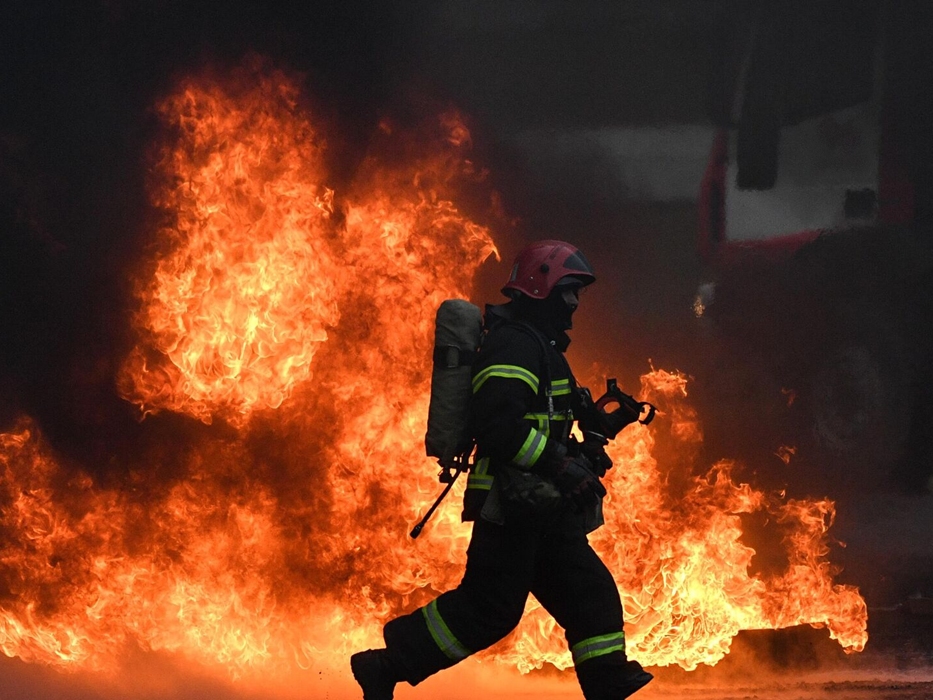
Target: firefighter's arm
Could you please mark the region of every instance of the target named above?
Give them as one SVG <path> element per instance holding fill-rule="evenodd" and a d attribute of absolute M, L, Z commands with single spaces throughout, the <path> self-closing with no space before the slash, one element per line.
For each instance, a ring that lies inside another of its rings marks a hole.
<path fill-rule="evenodd" d="M 530 412 L 536 397 L 536 391 L 532 391 L 533 374 L 524 372 L 516 372 L 516 366 L 493 364 L 486 368 L 488 374 L 478 373 L 474 379 L 473 422 L 478 448 L 486 455 L 499 462 L 510 462 L 521 469 L 530 470 L 543 458 L 555 452 L 560 445 L 549 438 L 545 433 L 524 420 L 524 416 Z"/>
<path fill-rule="evenodd" d="M 473 430 L 480 452 L 498 462 L 509 462 L 522 469 L 531 470 L 542 460 L 554 454 L 561 446 L 524 418 L 535 407 L 542 379 L 541 351 L 534 338 L 524 333 L 506 331 L 500 335 L 489 339 L 483 353 L 483 360 L 473 377 L 473 392 L 472 412 Z"/>
<path fill-rule="evenodd" d="M 583 455 L 569 456 L 565 447 L 525 420 L 524 416 L 532 410 L 539 390 L 538 375 L 533 371 L 514 363 L 521 360 L 521 355 L 509 362 L 495 362 L 508 358 L 513 353 L 505 353 L 480 367 L 473 380 L 474 397 L 473 406 L 474 431 L 478 446 L 484 453 L 497 461 L 509 462 L 521 469 L 535 472 L 553 479 L 558 489 L 580 509 L 588 508 L 605 495 L 605 490 L 594 473 L 592 466 Z"/>

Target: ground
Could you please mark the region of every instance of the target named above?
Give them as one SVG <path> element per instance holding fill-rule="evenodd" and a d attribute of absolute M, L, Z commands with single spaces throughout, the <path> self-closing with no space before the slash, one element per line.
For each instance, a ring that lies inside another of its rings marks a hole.
<path fill-rule="evenodd" d="M 677 668 L 652 669 L 657 680 L 633 697 L 637 700 L 933 700 L 933 615 L 912 611 L 905 606 L 870 613 L 870 643 L 863 653 L 845 655 L 825 630 L 802 627 L 787 630 L 742 632 L 735 638 L 731 653 L 714 667 L 702 667 L 690 673 Z M 141 653 L 128 661 L 123 673 L 109 678 L 98 675 L 65 674 L 0 656 L 1 700 L 256 700 L 271 698 L 282 700 L 359 700 L 360 694 L 350 677 L 348 664 L 321 665 L 288 678 L 275 677 L 233 680 L 208 675 L 203 669 L 183 668 L 176 659 Z M 572 674 L 560 674 L 552 670 L 523 675 L 471 659 L 414 687 L 398 686 L 395 700 L 570 700 L 581 696 Z"/>

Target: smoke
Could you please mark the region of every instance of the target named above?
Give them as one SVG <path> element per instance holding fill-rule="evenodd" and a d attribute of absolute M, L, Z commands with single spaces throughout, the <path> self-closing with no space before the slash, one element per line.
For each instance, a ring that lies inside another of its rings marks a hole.
<path fill-rule="evenodd" d="M 394 109 L 400 123 L 419 121 L 432 76 L 415 75 L 419 54 L 434 49 L 412 45 L 421 25 L 393 8 L 393 4 L 295 3 L 268 9 L 246 2 L 207 10 L 176 2 L 149 4 L 101 2 L 74 13 L 43 2 L 14 10 L 21 15 L 0 34 L 5 49 L 4 100 L 0 133 L 0 222 L 2 233 L 0 325 L 7 335 L 0 347 L 0 418 L 6 430 L 21 413 L 32 415 L 60 461 L 63 474 L 52 486 L 73 515 L 81 512 L 83 492 L 73 493 L 75 480 L 86 470 L 103 489 L 121 490 L 140 518 L 125 529 L 129 547 L 152 539 L 158 516 L 173 524 L 163 548 L 178 558 L 190 533 L 161 505 L 171 500 L 171 489 L 195 476 L 206 481 L 206 492 L 227 494 L 234 510 L 213 513 L 205 502 L 202 521 L 213 524 L 262 510 L 273 499 L 291 514 L 279 536 L 294 543 L 286 552 L 292 590 L 280 591 L 283 601 L 325 592 L 367 570 L 367 550 L 336 557 L 326 538 L 309 536 L 308 523 L 320 522 L 333 511 L 332 494 L 346 488 L 295 457 L 316 457 L 353 418 L 336 410 L 335 389 L 300 396 L 316 420 L 297 418 L 283 425 L 257 419 L 244 441 L 222 420 L 209 425 L 167 411 L 140 424 L 136 407 L 116 394 L 116 377 L 136 338 L 127 330 L 135 301 L 126 272 L 145 246 L 155 212 L 146 194 L 148 148 L 161 129 L 152 106 L 178 78 L 210 62 L 222 71 L 253 49 L 299 71 L 328 125 L 327 167 L 335 189 L 352 183 L 380 142 L 379 118 Z M 479 107 L 476 119 L 487 138 L 474 159 L 490 170 L 489 181 L 499 192 L 498 210 L 490 213 L 487 187 L 466 205 L 477 219 L 496 216 L 504 233 L 503 264 L 480 268 L 475 296 L 495 301 L 510 259 L 527 239 L 561 237 L 578 244 L 596 265 L 599 282 L 584 298 L 570 355 L 582 376 L 619 376 L 624 389 L 634 392 L 650 357 L 656 365 L 693 371 L 695 351 L 686 328 L 698 262 L 693 258 L 694 210 L 691 201 L 662 205 L 616 198 L 578 178 L 581 171 L 559 166 L 542 172 L 513 148 L 511 139 L 527 110 L 521 103 L 509 105 L 509 130 L 496 126 L 503 114 L 481 100 L 489 86 L 481 84 L 461 93 Z M 98 679 L 62 680 L 44 670 L 0 657 L 13 693 L 51 697 L 256 697 L 260 695 L 147 652 L 135 667 L 130 654 L 124 680 L 102 690 Z M 347 690 L 345 669 L 325 669 L 300 678 L 301 690 L 282 686 L 281 696 L 341 697 Z M 398 494 L 376 486 L 356 495 L 370 504 L 363 528 L 404 530 L 404 517 L 385 523 L 380 506 Z M 339 364 L 355 352 L 354 335 L 367 335 L 367 315 L 342 320 L 343 344 L 324 359 Z M 474 667 L 440 686 L 450 691 L 459 682 L 484 683 Z M 234 534 L 217 525 L 219 535 L 248 536 L 248 524 Z M 241 465 L 253 465 L 249 479 L 242 480 Z M 207 475 L 198 467 L 215 465 Z"/>
<path fill-rule="evenodd" d="M 125 271 L 138 254 L 153 215 L 146 192 L 148 151 L 160 128 L 152 107 L 179 77 L 209 63 L 230 68 L 251 50 L 263 52 L 304 73 L 324 117 L 340 124 L 327 149 L 334 186 L 349 181 L 365 155 L 390 91 L 390 74 L 404 63 L 396 47 L 408 30 L 386 3 L 279 3 L 274 10 L 243 2 L 214 8 L 178 2 L 148 4 L 93 2 L 71 9 L 50 1 L 4 9 L 1 33 L 5 68 L 0 86 L 5 97 L 0 118 L 0 183 L 3 253 L 0 259 L 0 321 L 7 337 L 0 350 L 0 419 L 11 420 L 20 409 L 36 416 L 54 443 L 90 463 L 107 463 L 109 455 L 101 440 L 130 440 L 124 449 L 133 451 L 134 419 L 112 390 L 116 365 L 131 341 L 124 329 L 132 296 Z"/>
<path fill-rule="evenodd" d="M 687 205 L 670 214 L 665 209 L 630 207 L 586 187 L 566 168 L 543 174 L 552 185 L 543 193 L 531 171 L 509 144 L 525 124 L 546 125 L 555 106 L 535 106 L 496 79 L 511 54 L 523 56 L 526 49 L 509 40 L 516 32 L 540 30 L 551 45 L 561 41 L 563 14 L 548 13 L 546 24 L 536 24 L 533 7 L 512 6 L 508 22 L 473 43 L 474 11 L 416 3 L 400 9 L 393 3 L 277 3 L 274 9 L 241 2 L 215 8 L 168 1 L 142 7 L 133 3 L 93 2 L 76 11 L 48 1 L 5 10 L 3 94 L 7 94 L 0 123 L 5 254 L 2 264 L 3 325 L 16 340 L 4 344 L 0 373 L 4 394 L 2 415 L 10 419 L 19 407 L 37 416 L 57 445 L 99 463 L 107 450 L 93 440 L 103 424 L 118 425 L 118 435 L 133 434 L 132 417 L 109 389 L 116 369 L 107 358 L 122 356 L 131 341 L 122 331 L 129 295 L 123 272 L 138 251 L 152 214 L 145 193 L 147 151 L 159 128 L 152 106 L 178 78 L 210 62 L 222 69 L 234 66 L 251 50 L 301 72 L 323 121 L 341 126 L 328 133 L 327 165 L 334 188 L 350 182 L 370 147 L 379 118 L 388 111 L 417 120 L 426 110 L 425 94 L 453 100 L 474 116 L 483 135 L 476 158 L 490 170 L 493 186 L 502 193 L 503 213 L 513 221 L 503 254 L 508 261 L 525 240 L 550 236 L 575 240 L 593 257 L 619 256 L 600 265 L 600 295 L 611 300 L 607 314 L 619 314 L 619 342 L 635 357 L 667 360 L 668 332 L 679 327 L 680 310 L 688 305 L 692 224 Z M 586 10 L 605 26 L 600 41 L 618 28 L 629 41 L 645 32 L 642 13 L 603 12 L 594 5 Z M 505 267 L 488 266 L 479 274 L 478 296 L 496 301 Z M 543 88 L 554 73 L 552 62 L 526 64 L 524 90 Z M 611 87 L 600 109 L 637 109 L 622 87 Z M 576 346 L 596 346 L 599 323 L 582 319 Z M 559 75 L 565 90 L 587 70 L 583 55 Z M 579 111 L 600 97 L 600 87 L 587 79 L 584 94 L 570 100 Z M 682 84 L 691 98 L 677 104 L 683 118 L 698 97 Z M 633 382 L 644 366 L 641 358 L 625 370 Z M 641 43 L 626 46 L 634 56 L 643 48 Z M 501 54 L 501 65 L 481 58 Z M 676 309 L 677 321 L 667 322 L 667 313 Z"/>
<path fill-rule="evenodd" d="M 235 678 L 257 663 L 304 670 L 370 642 L 377 621 L 426 595 L 426 582 L 445 584 L 466 532 L 414 549 L 398 539 L 435 482 L 420 453 L 430 354 L 429 324 L 441 298 L 468 295 L 473 269 L 495 251 L 486 228 L 465 218 L 449 198 L 452 180 L 483 180 L 468 159 L 469 131 L 454 110 L 420 118 L 426 136 L 415 137 L 400 123 L 386 119 L 356 171 L 335 197 L 320 160 L 298 81 L 251 54 L 238 71 L 204 69 L 178 84 L 157 109 L 163 121 L 146 184 L 151 202 L 134 257 L 102 270 L 121 301 L 78 316 L 74 325 L 110 323 L 116 330 L 59 358 L 61 373 L 42 380 L 63 385 L 51 402 L 27 380 L 20 384 L 25 403 L 10 402 L 17 419 L 2 432 L 2 567 L 0 641 L 5 653 L 29 660 L 112 672 L 130 645 L 157 653 L 191 647 L 194 660 L 227 666 Z"/>

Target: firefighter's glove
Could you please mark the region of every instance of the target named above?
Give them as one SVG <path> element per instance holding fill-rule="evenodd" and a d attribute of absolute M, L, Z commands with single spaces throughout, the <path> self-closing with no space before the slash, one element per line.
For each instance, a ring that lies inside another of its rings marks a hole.
<path fill-rule="evenodd" d="M 583 511 L 594 506 L 606 495 L 606 491 L 593 471 L 589 461 L 583 455 L 572 457 L 568 456 L 563 458 L 555 467 L 552 477 L 556 486 L 563 496 L 571 500 L 577 509 Z"/>
<path fill-rule="evenodd" d="M 606 438 L 600 435 L 591 433 L 590 434 L 584 433 L 584 440 L 580 447 L 580 451 L 587 459 L 590 463 L 593 471 L 598 477 L 602 478 L 613 465 L 612 461 L 604 449 L 608 442 Z"/>

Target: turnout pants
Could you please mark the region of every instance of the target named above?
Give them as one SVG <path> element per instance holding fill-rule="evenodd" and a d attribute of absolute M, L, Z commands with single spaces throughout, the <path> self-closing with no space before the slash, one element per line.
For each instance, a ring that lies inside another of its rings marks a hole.
<path fill-rule="evenodd" d="M 587 542 L 582 516 L 569 511 L 549 521 L 500 526 L 478 519 L 474 524 L 464 577 L 456 589 L 446 592 L 424 607 L 387 623 L 383 631 L 389 657 L 404 679 L 413 685 L 502 639 L 516 627 L 521 618 L 529 591 L 565 631 L 580 685 L 587 700 L 608 700 L 620 696 L 613 689 L 623 684 L 626 659 L 622 608 L 618 591 L 611 574 Z"/>

